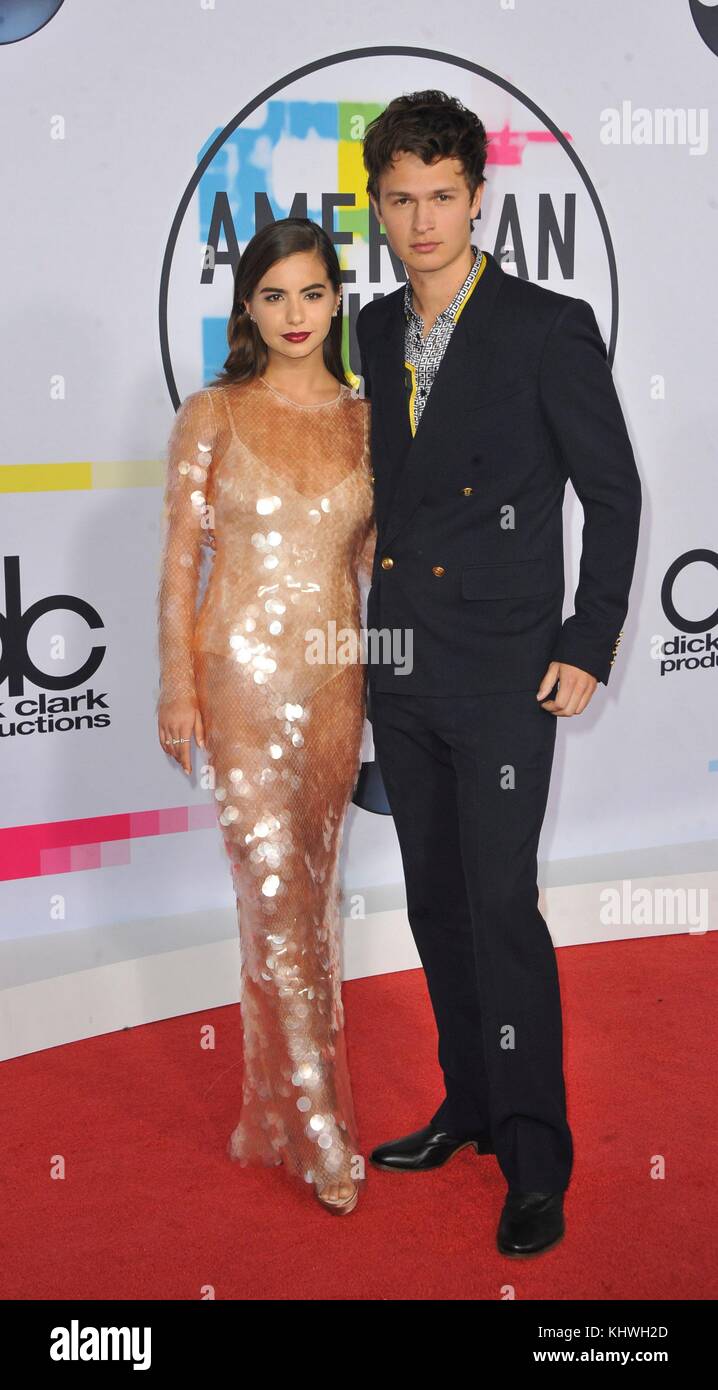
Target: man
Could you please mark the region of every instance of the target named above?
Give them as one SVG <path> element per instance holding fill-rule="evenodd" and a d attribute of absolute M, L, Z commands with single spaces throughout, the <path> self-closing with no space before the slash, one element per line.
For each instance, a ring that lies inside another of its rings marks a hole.
<path fill-rule="evenodd" d="M 446 1096 L 427 1125 L 372 1151 L 374 1164 L 410 1172 L 437 1167 L 469 1144 L 480 1154 L 494 1153 L 509 1184 L 497 1231 L 498 1249 L 508 1255 L 532 1255 L 555 1244 L 564 1233 L 563 1197 L 572 1169 L 573 1145 L 566 1115 L 559 985 L 553 944 L 538 906 L 537 849 L 548 793 L 557 719 L 581 714 L 614 664 L 634 569 L 641 505 L 639 475 L 591 305 L 505 273 L 494 256 L 470 244 L 485 182 L 486 131 L 476 115 L 443 93 L 429 91 L 398 97 L 368 128 L 363 150 L 370 201 L 392 251 L 406 266 L 408 283 L 362 307 L 356 325 L 366 395 L 371 398 L 377 541 L 367 612 L 368 631 L 413 631 L 412 670 L 369 659 L 369 694 L 374 743 L 402 852 L 409 921 L 425 973 L 436 1021 Z M 582 551 L 574 613 L 562 623 L 563 569 L 562 501 L 569 478 L 584 508 Z"/>

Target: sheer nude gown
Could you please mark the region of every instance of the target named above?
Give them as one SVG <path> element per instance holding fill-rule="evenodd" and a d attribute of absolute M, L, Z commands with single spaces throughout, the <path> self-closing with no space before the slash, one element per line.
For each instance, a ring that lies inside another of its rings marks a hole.
<path fill-rule="evenodd" d="M 177 412 L 167 451 L 162 558 L 158 595 L 160 702 L 184 695 L 196 700 L 204 721 L 207 758 L 236 896 L 241 954 L 240 995 L 244 1042 L 243 1106 L 227 1150 L 240 1163 L 280 1164 L 319 1190 L 331 1183 L 363 1178 L 347 1060 L 341 995 L 338 860 L 345 815 L 359 774 L 366 691 L 366 659 L 310 663 L 307 636 L 318 629 L 348 652 L 342 628 L 360 636 L 359 575 L 369 573 L 375 540 L 369 440 L 369 402 L 338 382 L 336 399 L 316 405 L 298 405 L 259 376 L 243 383 L 204 388 L 187 397 Z M 211 530 L 214 551 L 207 587 L 196 614 L 201 554 Z"/>

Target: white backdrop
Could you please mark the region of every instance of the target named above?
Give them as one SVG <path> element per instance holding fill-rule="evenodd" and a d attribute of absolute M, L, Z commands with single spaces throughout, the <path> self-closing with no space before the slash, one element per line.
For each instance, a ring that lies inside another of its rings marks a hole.
<path fill-rule="evenodd" d="M 601 920 L 600 884 L 715 885 L 718 772 L 717 698 L 718 558 L 715 438 L 716 301 L 714 284 L 718 7 L 609 0 L 598 8 L 551 0 L 540 3 L 344 3 L 204 4 L 197 0 L 68 0 L 38 33 L 0 48 L 4 215 L 0 224 L 4 357 L 2 374 L 2 612 L 0 920 L 4 1055 L 237 996 L 235 904 L 210 792 L 167 762 L 156 738 L 156 597 L 163 456 L 176 399 L 201 386 L 222 362 L 232 289 L 231 241 L 242 249 L 262 213 L 310 215 L 338 233 L 349 310 L 398 284 L 388 251 L 371 256 L 359 141 L 366 121 L 399 92 L 433 86 L 454 93 L 481 115 L 492 140 L 483 205 L 473 240 L 534 280 L 591 301 L 607 343 L 644 487 L 641 543 L 628 618 L 610 681 L 579 719 L 560 721 L 550 801 L 540 846 L 546 891 L 577 889 L 546 914 L 556 943 L 677 930 L 626 911 L 618 924 Z M 341 855 L 349 925 L 345 974 L 371 973 L 416 963 L 404 918 L 400 855 L 392 820 L 351 806 Z M 582 515 L 570 488 L 566 501 L 567 613 L 572 611 Z M 660 653 L 679 637 L 700 649 L 688 667 Z M 201 272 L 209 241 L 220 251 L 213 273 Z M 94 647 L 96 669 L 81 675 Z"/>

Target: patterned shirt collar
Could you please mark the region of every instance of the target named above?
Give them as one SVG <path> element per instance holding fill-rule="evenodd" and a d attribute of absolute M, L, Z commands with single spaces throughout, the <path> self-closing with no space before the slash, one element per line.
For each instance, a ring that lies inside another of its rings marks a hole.
<path fill-rule="evenodd" d="M 478 247 L 472 244 L 473 264 L 464 282 L 449 305 L 436 316 L 440 319 L 453 320 L 460 305 L 465 298 L 473 283 L 482 260 Z M 423 329 L 423 320 L 414 310 L 411 282 L 407 279 L 404 295 L 404 313 L 406 322 L 413 322 L 419 332 Z"/>

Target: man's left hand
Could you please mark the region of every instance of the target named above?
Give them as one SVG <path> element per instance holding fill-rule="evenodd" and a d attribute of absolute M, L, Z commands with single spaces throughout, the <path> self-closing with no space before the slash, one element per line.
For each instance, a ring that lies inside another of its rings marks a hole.
<path fill-rule="evenodd" d="M 548 712 L 561 716 L 580 714 L 589 703 L 598 683 L 595 677 L 582 669 L 566 663 L 554 661 L 550 663 L 539 687 L 536 698 Z M 558 679 L 559 688 L 555 699 L 551 700 L 546 698 Z"/>

